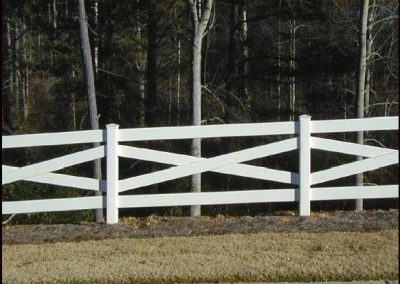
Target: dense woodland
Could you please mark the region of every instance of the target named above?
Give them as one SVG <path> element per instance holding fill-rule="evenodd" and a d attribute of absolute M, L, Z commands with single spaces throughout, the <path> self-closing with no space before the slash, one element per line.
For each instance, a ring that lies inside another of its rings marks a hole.
<path fill-rule="evenodd" d="M 309 114 L 314 119 L 336 119 L 398 115 L 399 28 L 397 0 L 315 0 L 311 1 L 295 0 L 132 0 L 128 1 L 86 0 L 85 5 L 94 87 L 94 98 L 97 109 L 94 116 L 91 108 L 80 21 L 79 0 L 2 0 L 2 135 L 93 129 L 96 119 L 100 130 L 110 123 L 120 124 L 120 128 L 288 121 L 297 119 L 300 114 Z M 3 200 L 16 200 L 81 195 L 89 194 L 83 191 L 22 182 L 3 186 Z M 66 147 L 44 147 L 3 151 L 3 164 L 21 166 L 72 152 L 83 147 L 78 145 Z M 207 191 L 267 188 L 282 188 L 281 184 L 207 173 L 202 175 L 201 191 Z M 277 140 L 279 136 L 278 137 L 206 139 L 200 142 L 202 156 L 209 157 Z M 280 209 L 281 204 L 248 205 L 204 207 L 203 214 L 252 214 Z M 279 156 L 260 159 L 252 163 L 296 172 L 297 154 L 287 153 Z M 166 166 L 121 159 L 120 178 L 160 169 Z M 140 143 L 151 148 L 198 155 L 191 141 Z M 398 183 L 398 166 L 364 174 L 364 183 Z M 362 143 L 397 148 L 398 134 L 369 132 L 362 137 Z M 317 169 L 355 160 L 350 156 L 315 152 L 312 167 Z M 186 178 L 137 191 L 147 192 L 189 192 L 192 179 Z M 48 221 L 93 218 L 93 212 L 35 214 L 28 218 Z M 190 215 L 188 208 L 169 208 L 123 211 L 127 214 L 159 214 Z M 88 163 L 61 172 L 93 177 L 93 165 Z M 351 208 L 351 202 L 319 203 L 320 208 Z M 340 140 L 356 142 L 360 137 L 348 133 L 339 135 Z M 355 177 L 338 180 L 334 184 L 355 184 Z M 198 61 L 198 81 L 193 70 Z M 286 208 L 296 208 L 296 204 L 285 204 Z"/>

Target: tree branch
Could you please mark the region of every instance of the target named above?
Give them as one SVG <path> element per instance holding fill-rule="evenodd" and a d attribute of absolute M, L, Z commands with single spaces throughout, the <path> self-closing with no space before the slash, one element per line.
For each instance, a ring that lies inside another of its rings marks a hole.
<path fill-rule="evenodd" d="M 400 103 L 396 102 L 387 102 L 383 103 L 378 103 L 372 104 L 368 106 L 367 106 L 363 109 L 368 109 L 372 107 L 383 105 L 397 105 Z"/>
<path fill-rule="evenodd" d="M 206 0 L 206 3 L 201 16 L 200 20 L 199 29 L 198 31 L 202 38 L 203 37 L 204 37 L 207 26 L 208 26 L 212 8 L 213 0 Z"/>
<path fill-rule="evenodd" d="M 369 139 L 364 139 L 364 142 L 369 142 L 369 141 L 377 143 L 379 145 L 384 148 L 387 148 L 385 145 L 376 139 L 371 138 Z"/>
<path fill-rule="evenodd" d="M 336 1 L 337 0 L 332 0 L 332 1 L 335 5 L 342 13 L 347 19 L 348 21 L 356 32 L 358 32 L 358 27 L 353 23 L 348 15 L 344 10 Z"/>
<path fill-rule="evenodd" d="M 11 221 L 17 214 L 12 214 L 7 220 L 2 222 L 2 225 L 5 225 Z"/>
<path fill-rule="evenodd" d="M 371 30 L 375 25 L 385 21 L 388 21 L 393 19 L 397 19 L 400 18 L 396 15 L 392 16 L 389 16 L 385 18 L 378 20 L 374 22 L 369 25 L 368 24 L 368 29 Z"/>

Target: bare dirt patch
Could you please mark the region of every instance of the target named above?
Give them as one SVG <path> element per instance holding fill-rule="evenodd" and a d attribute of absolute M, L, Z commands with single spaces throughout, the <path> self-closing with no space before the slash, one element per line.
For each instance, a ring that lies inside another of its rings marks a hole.
<path fill-rule="evenodd" d="M 311 217 L 305 218 L 300 217 L 291 212 L 278 212 L 279 216 L 235 217 L 227 217 L 223 216 L 194 218 L 186 217 L 168 217 L 152 216 L 145 218 L 139 218 L 131 217 L 120 220 L 119 224 L 111 225 L 90 223 L 46 225 L 32 225 L 2 226 L 2 245 L 21 244 L 38 244 L 52 242 L 65 242 L 89 240 L 98 240 L 122 238 L 143 238 L 216 235 L 229 234 L 248 234 L 278 232 L 307 232 L 312 233 L 335 232 L 367 232 L 392 229 L 398 229 L 399 218 L 398 209 L 385 211 L 379 210 L 365 211 L 361 212 L 343 211 L 312 213 Z"/>

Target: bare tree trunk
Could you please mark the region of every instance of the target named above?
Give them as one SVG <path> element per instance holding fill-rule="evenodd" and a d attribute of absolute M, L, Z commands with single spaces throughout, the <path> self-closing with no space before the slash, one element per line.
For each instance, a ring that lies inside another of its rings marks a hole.
<path fill-rule="evenodd" d="M 84 0 L 79 0 L 79 18 L 81 41 L 81 48 L 83 57 L 84 71 L 86 83 L 87 91 L 88 105 L 89 109 L 90 119 L 91 128 L 95 130 L 99 129 L 99 125 L 98 121 L 96 100 L 94 78 L 94 72 L 92 62 L 92 58 L 89 40 L 88 31 L 87 20 L 85 10 L 85 5 Z M 101 168 L 101 159 L 94 160 L 94 178 L 100 181 L 102 179 Z M 96 221 L 97 223 L 104 222 L 103 209 L 95 209 Z M 99 191 L 94 194 L 101 197 L 103 192 Z M 100 143 L 93 143 L 94 147 L 100 146 Z"/>
<path fill-rule="evenodd" d="M 19 41 L 17 40 L 18 28 L 18 24 L 16 20 L 13 23 L 11 46 L 12 55 L 11 56 L 12 63 L 11 72 L 11 91 L 14 98 L 13 99 L 14 106 L 15 120 L 18 126 L 20 126 L 20 85 L 19 62 L 18 54 L 19 48 Z"/>
<path fill-rule="evenodd" d="M 48 22 L 51 26 L 53 29 L 52 33 L 49 36 L 49 38 L 54 40 L 55 39 L 55 35 L 56 23 L 54 11 L 55 5 L 55 0 L 54 0 L 50 3 L 49 1 L 48 6 Z M 53 48 L 50 48 L 50 59 L 51 65 L 53 68 L 54 64 L 54 55 Z"/>
<path fill-rule="evenodd" d="M 294 120 L 295 111 L 296 89 L 296 77 L 294 74 L 295 70 L 296 44 L 296 23 L 295 19 L 293 19 L 290 24 L 290 37 L 291 35 L 290 42 L 290 73 L 291 71 L 290 80 L 290 121 Z"/>
<path fill-rule="evenodd" d="M 53 0 L 52 5 L 53 15 L 52 19 L 52 23 L 54 30 L 57 29 L 57 14 L 58 16 L 57 9 L 57 5 L 56 0 Z"/>
<path fill-rule="evenodd" d="M 193 126 L 197 126 L 201 125 L 201 57 L 202 41 L 206 31 L 210 16 L 213 2 L 212 0 L 206 0 L 203 2 L 200 0 L 187 0 L 190 8 L 193 28 L 192 37 L 192 90 Z M 194 138 L 192 141 L 191 154 L 197 157 L 201 157 L 201 138 Z M 201 192 L 201 174 L 192 175 L 192 179 L 191 192 Z M 191 206 L 191 216 L 201 216 L 201 208 L 198 204 Z"/>
<path fill-rule="evenodd" d="M 281 20 L 279 17 L 278 24 L 278 66 L 277 83 L 277 87 L 278 105 L 278 121 L 280 121 L 281 103 Z M 282 1 L 280 0 L 279 3 L 279 8 L 281 8 L 281 3 Z"/>
<path fill-rule="evenodd" d="M 76 96 L 75 92 L 72 92 L 71 95 L 71 99 L 72 123 L 73 130 L 77 130 L 77 126 L 76 111 Z M 72 66 L 71 75 L 72 78 L 75 78 L 75 73 L 74 66 Z"/>
<path fill-rule="evenodd" d="M 232 82 L 236 81 L 239 74 L 236 62 L 237 58 L 236 52 L 237 36 L 238 13 L 238 4 L 233 1 L 230 5 L 231 6 L 230 11 L 230 29 L 229 36 L 228 59 L 228 72 L 229 76 L 228 79 L 228 91 L 231 91 L 232 87 Z"/>
<path fill-rule="evenodd" d="M 29 93 L 29 84 L 28 69 L 27 64 L 24 64 L 22 76 L 21 80 L 22 82 L 22 94 L 21 99 L 22 97 L 23 117 L 23 121 L 25 121 L 28 119 L 29 109 L 28 99 Z M 22 28 L 24 33 L 21 38 L 22 42 L 22 58 L 24 63 L 28 62 L 27 61 L 26 37 L 26 33 L 24 32 L 26 29 L 26 25 L 23 21 L 22 26 Z"/>
<path fill-rule="evenodd" d="M 76 98 L 75 93 L 72 93 L 71 98 L 71 103 L 72 119 L 72 127 L 74 131 L 77 130 L 76 115 Z"/>
<path fill-rule="evenodd" d="M 99 50 L 98 52 L 99 47 L 98 30 L 99 21 L 98 14 L 98 1 L 96 0 L 94 3 L 94 18 L 95 26 L 97 33 L 98 34 L 94 35 L 94 42 L 93 40 L 94 46 L 94 50 L 93 54 L 94 58 L 94 70 L 96 78 L 98 78 L 98 56 Z"/>
<path fill-rule="evenodd" d="M 74 131 L 77 130 L 77 124 L 76 105 L 76 94 L 77 93 L 73 92 L 71 94 L 71 103 L 72 123 L 72 128 Z M 64 5 L 64 14 L 65 18 L 68 18 L 69 16 L 69 11 L 68 0 L 65 0 Z M 71 64 L 70 71 L 70 76 L 73 78 L 77 77 L 76 76 L 74 64 Z M 67 30 L 66 34 L 68 38 L 69 36 L 69 32 Z"/>
<path fill-rule="evenodd" d="M 148 16 L 148 20 L 147 37 L 148 41 L 147 52 L 147 86 L 146 109 L 145 108 L 146 116 L 146 126 L 154 126 L 155 124 L 156 109 L 157 103 L 157 83 L 158 79 L 157 58 L 158 54 L 157 39 L 157 30 L 158 14 L 156 10 L 157 0 L 149 0 Z"/>
<path fill-rule="evenodd" d="M 358 77 L 357 82 L 357 118 L 364 118 L 365 87 L 365 83 L 367 64 L 367 28 L 368 16 L 369 0 L 362 0 L 362 10 L 360 16 L 360 20 L 359 55 Z M 355 205 L 356 212 L 363 210 L 363 199 L 357 199 Z M 361 173 L 356 175 L 356 186 L 363 186 L 363 174 Z M 364 136 L 363 130 L 357 133 L 357 144 L 363 144 Z M 357 161 L 362 160 L 362 156 L 357 156 Z"/>
<path fill-rule="evenodd" d="M 201 66 L 201 40 L 195 40 L 193 44 L 192 50 L 193 54 L 192 64 L 193 88 L 192 92 L 193 106 L 193 114 L 192 121 L 194 126 L 198 126 L 201 125 L 201 76 L 200 72 Z M 201 138 L 194 138 L 192 141 L 191 151 L 191 155 L 197 157 L 201 157 Z M 197 174 L 192 176 L 192 192 L 201 192 L 201 174 Z M 201 216 L 201 206 L 191 206 L 191 216 Z"/>
<path fill-rule="evenodd" d="M 158 67 L 157 63 L 158 57 L 158 44 L 157 39 L 159 15 L 157 8 L 158 0 L 149 0 L 147 10 L 148 21 L 147 24 L 147 75 L 146 79 L 147 85 L 147 91 L 145 99 L 145 123 L 146 127 L 150 127 L 155 126 L 158 122 L 156 119 L 158 118 L 157 113 L 158 85 Z M 159 184 L 155 184 L 150 187 L 150 193 L 154 194 L 158 193 Z M 152 163 L 148 167 L 149 172 L 157 171 L 160 167 L 156 164 Z M 148 141 L 148 147 L 155 145 L 152 141 Z"/>
<path fill-rule="evenodd" d="M 173 76 L 169 75 L 168 93 L 168 125 L 171 126 L 172 110 L 173 95 L 172 94 L 172 77 Z"/>
<path fill-rule="evenodd" d="M 364 98 L 365 96 L 364 103 L 364 116 L 366 117 L 370 116 L 370 92 L 372 75 L 371 67 L 373 66 L 368 66 L 366 71 L 365 86 L 365 93 Z"/>
<path fill-rule="evenodd" d="M 373 36 L 372 32 L 373 26 L 371 26 L 371 27 L 367 33 L 367 37 L 366 42 L 367 42 L 366 53 L 366 63 L 367 65 L 366 70 L 365 89 L 364 116 L 369 116 L 370 110 L 369 105 L 370 107 L 370 93 L 372 74 L 372 65 L 373 65 L 371 56 L 373 45 Z M 371 10 L 368 14 L 368 23 L 370 23 L 374 21 L 376 10 L 375 0 L 372 1 L 372 6 L 373 6 Z"/>
<path fill-rule="evenodd" d="M 177 49 L 178 63 L 177 82 L 176 96 L 177 110 L 177 124 L 179 127 L 180 123 L 180 101 L 181 93 L 180 95 L 181 85 L 181 40 L 179 39 L 177 39 Z"/>
<path fill-rule="evenodd" d="M 248 34 L 247 13 L 247 9 L 245 1 L 242 6 L 242 20 L 243 22 L 241 32 L 241 37 L 243 52 L 243 71 L 242 69 L 243 82 L 242 86 L 243 92 L 243 96 L 245 100 L 247 108 L 248 107 L 250 107 L 251 103 L 251 98 L 248 89 L 248 79 L 249 61 L 248 63 L 249 52 L 247 40 Z"/>
<path fill-rule="evenodd" d="M 3 96 L 2 113 L 3 122 L 7 125 L 7 127 L 13 130 L 13 126 L 11 114 L 12 112 L 11 93 L 12 81 L 11 77 L 10 58 L 10 43 L 11 45 L 9 26 L 8 19 L 8 15 L 4 12 L 5 10 L 3 7 L 2 12 L 2 31 L 3 35 L 2 48 L 2 92 Z"/>
<path fill-rule="evenodd" d="M 138 56 L 135 64 L 136 66 L 137 75 L 137 79 L 139 84 L 139 96 L 140 100 L 139 107 L 139 126 L 144 127 L 145 125 L 145 90 L 146 78 L 145 74 L 146 64 L 146 54 L 141 47 L 138 52 Z M 136 22 L 136 32 L 138 40 L 141 41 L 142 39 L 142 28 L 141 23 L 139 19 L 139 13 L 135 16 L 138 18 Z M 137 0 L 138 4 L 140 0 Z"/>

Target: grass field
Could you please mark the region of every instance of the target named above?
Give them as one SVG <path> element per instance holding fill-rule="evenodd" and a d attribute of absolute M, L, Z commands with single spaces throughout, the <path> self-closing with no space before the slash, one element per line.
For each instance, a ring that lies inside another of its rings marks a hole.
<path fill-rule="evenodd" d="M 138 239 L 122 239 L 60 243 L 50 243 L 38 245 L 2 245 L 2 283 L 145 283 L 195 282 L 288 281 L 306 281 L 373 280 L 389 280 L 398 279 L 399 254 L 398 249 L 398 229 L 364 233 L 360 232 L 300 233 L 268 233 L 248 235 L 228 235 L 193 237 Z"/>

